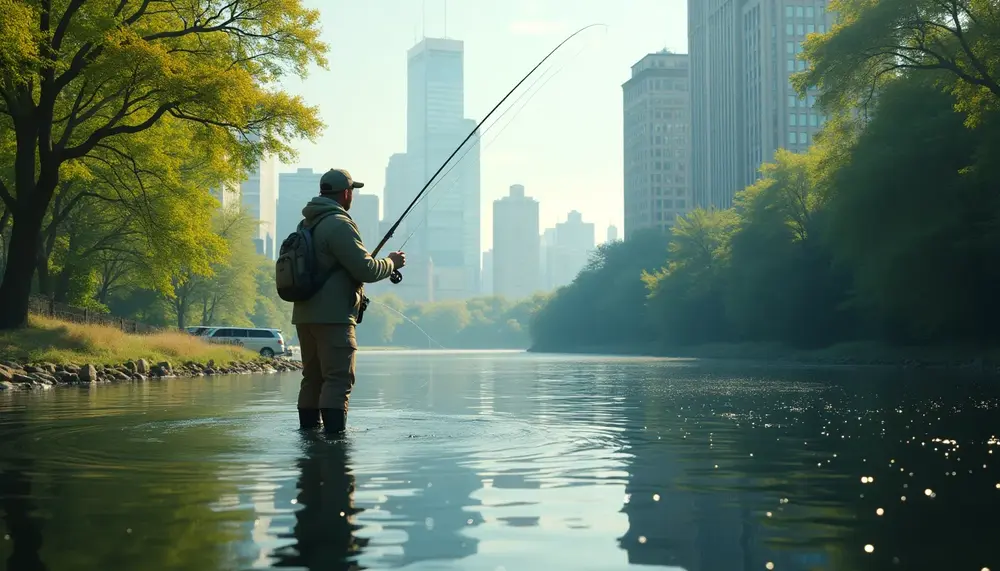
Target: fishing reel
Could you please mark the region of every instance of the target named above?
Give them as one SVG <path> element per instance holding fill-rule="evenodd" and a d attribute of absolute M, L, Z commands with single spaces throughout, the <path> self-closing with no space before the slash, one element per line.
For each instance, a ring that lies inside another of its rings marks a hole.
<path fill-rule="evenodd" d="M 398 284 L 402 281 L 403 277 L 399 270 L 393 270 L 389 277 L 390 282 L 394 284 Z"/>

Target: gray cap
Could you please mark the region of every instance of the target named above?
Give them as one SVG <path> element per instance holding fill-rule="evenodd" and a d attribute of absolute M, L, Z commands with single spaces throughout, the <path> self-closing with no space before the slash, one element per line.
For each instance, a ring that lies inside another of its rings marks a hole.
<path fill-rule="evenodd" d="M 334 193 L 341 192 L 350 188 L 360 188 L 364 187 L 364 183 L 353 180 L 349 172 L 343 169 L 331 169 L 323 174 L 320 180 L 320 185 L 321 193 Z"/>

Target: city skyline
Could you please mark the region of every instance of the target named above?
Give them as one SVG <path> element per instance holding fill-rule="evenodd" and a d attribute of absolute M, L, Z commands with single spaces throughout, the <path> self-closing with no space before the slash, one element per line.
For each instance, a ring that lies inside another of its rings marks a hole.
<path fill-rule="evenodd" d="M 421 34 L 421 3 L 390 0 L 368 3 L 306 1 L 308 6 L 319 10 L 324 21 L 349 21 L 352 25 L 340 28 L 324 27 L 323 38 L 331 46 L 329 71 L 314 69 L 305 81 L 287 80 L 285 87 L 311 105 L 318 105 L 328 129 L 316 142 L 300 141 L 292 145 L 300 151 L 298 160 L 280 167 L 282 173 L 306 166 L 321 172 L 329 168 L 346 168 L 368 185 L 362 191 L 382 196 L 387 158 L 406 147 L 406 51 L 423 36 L 458 39 L 465 42 L 465 116 L 478 121 L 548 51 L 575 29 L 596 22 L 608 24 L 607 32 L 597 27 L 577 37 L 552 58 L 558 72 L 521 111 L 514 109 L 484 136 L 482 145 L 480 221 L 481 252 L 492 248 L 491 202 L 505 195 L 511 184 L 525 184 L 541 202 L 540 221 L 543 227 L 553 226 L 574 208 L 601 227 L 625 225 L 622 213 L 620 83 L 628 78 L 629 68 L 639 55 L 665 47 L 675 51 L 686 51 L 686 7 L 681 3 L 664 4 L 655 0 L 634 0 L 623 7 L 596 0 L 581 0 L 569 11 L 564 3 L 545 0 L 522 1 L 484 6 L 452 2 L 448 7 L 446 31 L 443 24 L 443 2 L 428 0 L 426 23 Z M 342 78 L 351 79 L 352 86 L 344 88 Z M 593 77 L 607 77 L 607 81 L 594 82 Z"/>

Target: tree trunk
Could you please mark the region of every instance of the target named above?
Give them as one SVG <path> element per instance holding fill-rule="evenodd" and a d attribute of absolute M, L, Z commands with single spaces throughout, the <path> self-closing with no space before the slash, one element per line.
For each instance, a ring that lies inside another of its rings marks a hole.
<path fill-rule="evenodd" d="M 38 280 L 38 292 L 46 297 L 50 297 L 53 292 L 51 286 L 49 267 L 49 252 L 47 251 L 45 242 L 42 235 L 39 235 L 38 240 L 36 258 L 36 269 Z"/>
<path fill-rule="evenodd" d="M 18 214 L 12 229 L 6 265 L 0 290 L 0 297 L 3 301 L 0 305 L 0 330 L 19 329 L 27 326 L 28 313 L 32 282 L 37 264 L 38 238 L 42 228 L 44 210 L 40 213 L 33 212 L 24 207 Z"/>

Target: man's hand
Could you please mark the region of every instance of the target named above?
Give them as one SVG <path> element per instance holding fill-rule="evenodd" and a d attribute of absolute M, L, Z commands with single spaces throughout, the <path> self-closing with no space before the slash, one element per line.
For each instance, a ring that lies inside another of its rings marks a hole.
<path fill-rule="evenodd" d="M 399 269 L 405 266 L 405 253 L 401 251 L 397 251 L 395 252 L 390 252 L 387 256 L 393 263 L 395 269 Z"/>

